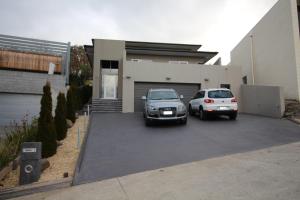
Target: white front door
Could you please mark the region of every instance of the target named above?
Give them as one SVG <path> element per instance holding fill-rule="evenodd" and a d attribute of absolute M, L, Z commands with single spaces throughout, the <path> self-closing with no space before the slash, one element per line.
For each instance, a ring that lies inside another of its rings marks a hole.
<path fill-rule="evenodd" d="M 102 76 L 103 98 L 108 99 L 116 99 L 117 97 L 117 89 L 118 75 L 109 75 L 105 74 Z"/>

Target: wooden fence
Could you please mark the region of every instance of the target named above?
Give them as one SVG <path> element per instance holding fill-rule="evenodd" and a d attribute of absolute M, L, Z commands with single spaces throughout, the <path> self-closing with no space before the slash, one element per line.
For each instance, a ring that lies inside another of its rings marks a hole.
<path fill-rule="evenodd" d="M 12 51 L 4 50 L 0 50 L 0 68 L 5 69 L 11 69 L 27 71 L 48 72 L 49 68 L 49 64 L 51 63 L 55 64 L 55 73 L 62 73 L 62 63 L 63 59 L 62 56 L 58 56 L 43 54 L 23 52 Z"/>

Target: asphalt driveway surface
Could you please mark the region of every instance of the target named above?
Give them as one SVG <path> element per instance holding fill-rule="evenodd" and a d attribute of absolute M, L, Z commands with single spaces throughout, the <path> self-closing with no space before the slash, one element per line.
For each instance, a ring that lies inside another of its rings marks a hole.
<path fill-rule="evenodd" d="M 188 117 L 188 125 L 160 124 L 150 127 L 145 127 L 141 114 L 137 113 L 125 114 L 115 113 L 111 114 L 107 113 L 92 114 L 90 128 L 79 169 L 75 175 L 74 183 L 79 184 L 101 180 L 159 168 L 179 164 L 230 154 L 255 150 L 293 142 L 300 141 L 300 126 L 289 121 L 248 115 L 239 115 L 237 121 L 232 121 L 222 118 L 206 121 L 201 121 L 196 117 Z"/>

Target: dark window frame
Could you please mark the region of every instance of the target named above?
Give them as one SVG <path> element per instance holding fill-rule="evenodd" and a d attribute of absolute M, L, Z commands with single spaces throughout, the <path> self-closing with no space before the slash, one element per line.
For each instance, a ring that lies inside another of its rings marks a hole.
<path fill-rule="evenodd" d="M 232 85 L 228 84 L 222 83 L 224 84 L 220 84 L 220 88 L 232 89 L 231 88 L 231 86 Z"/>

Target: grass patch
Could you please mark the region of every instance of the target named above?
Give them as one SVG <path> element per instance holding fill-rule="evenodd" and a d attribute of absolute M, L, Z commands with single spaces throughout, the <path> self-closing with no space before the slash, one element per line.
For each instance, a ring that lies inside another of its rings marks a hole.
<path fill-rule="evenodd" d="M 25 119 L 19 124 L 15 123 L 11 126 L 5 130 L 7 136 L 1 139 L 0 140 L 0 170 L 6 166 L 9 162 L 14 160 L 18 155 L 20 150 L 20 147 L 23 142 L 35 142 L 36 140 L 38 127 L 37 124 L 37 119 L 33 119 L 31 123 L 29 124 L 27 119 Z"/>

